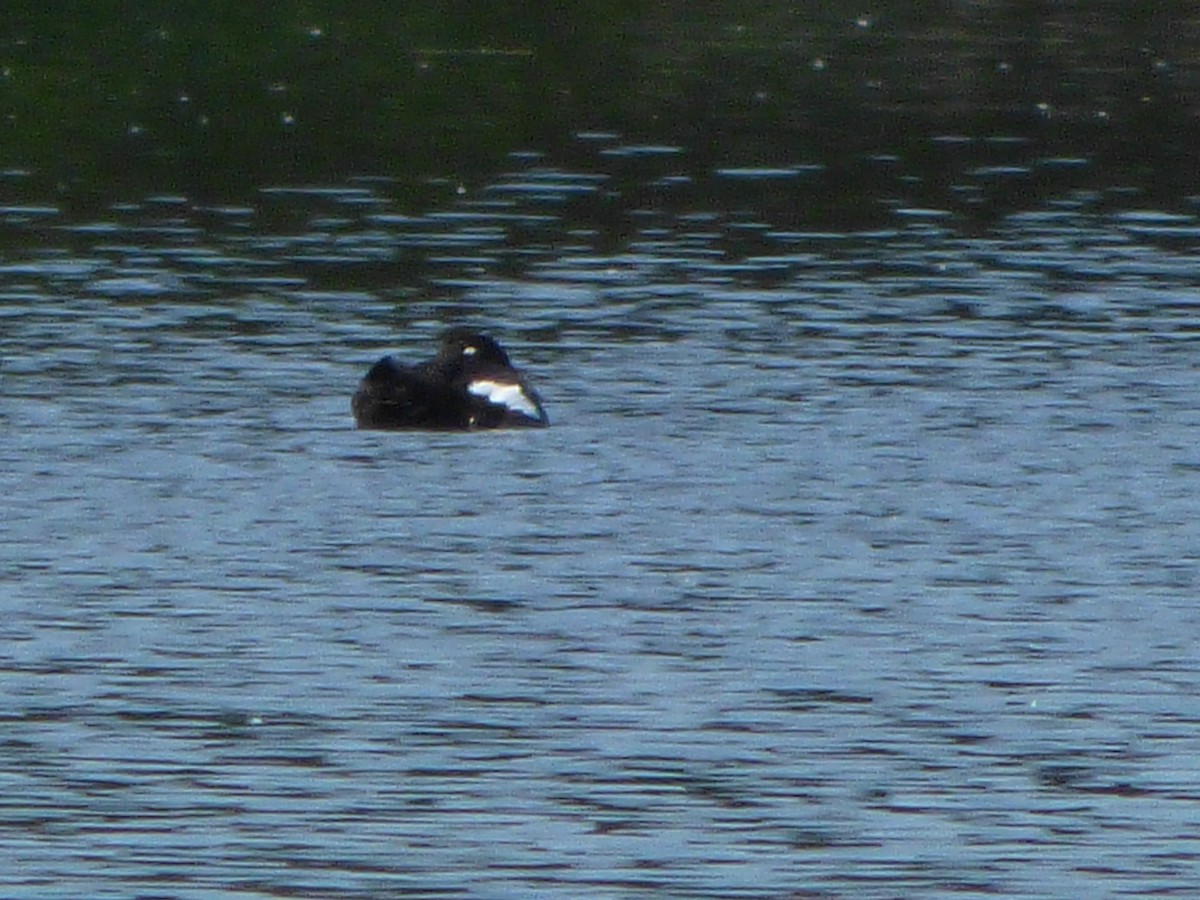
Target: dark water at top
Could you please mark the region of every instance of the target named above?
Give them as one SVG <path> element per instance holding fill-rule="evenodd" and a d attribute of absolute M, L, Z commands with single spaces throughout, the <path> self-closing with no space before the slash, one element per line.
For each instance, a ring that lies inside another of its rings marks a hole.
<path fill-rule="evenodd" d="M 1200 890 L 1200 673 L 1196 496 L 1200 483 L 1197 211 L 1165 139 L 1142 168 L 1121 166 L 1079 137 L 1060 145 L 1037 131 L 939 127 L 835 154 L 810 146 L 783 160 L 690 133 L 654 141 L 583 123 L 559 144 L 520 143 L 488 177 L 426 179 L 415 205 L 405 175 L 382 172 L 313 185 L 273 179 L 227 203 L 163 189 L 85 210 L 22 170 L 4 175 L 0 241 L 0 896 L 27 898 L 962 898 L 1195 897 Z M 388 434 L 353 431 L 348 398 L 364 370 L 385 351 L 420 359 L 447 323 L 488 327 L 539 386 L 554 426 L 534 433 Z"/>

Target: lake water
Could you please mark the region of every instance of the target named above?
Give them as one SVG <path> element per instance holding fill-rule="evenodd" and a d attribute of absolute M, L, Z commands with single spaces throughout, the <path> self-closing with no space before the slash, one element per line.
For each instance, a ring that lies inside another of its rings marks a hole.
<path fill-rule="evenodd" d="M 264 190 L 241 206 L 202 208 L 182 197 L 158 196 L 79 219 L 47 202 L 7 207 L 0 277 L 0 557 L 5 575 L 0 633 L 0 895 L 8 897 L 637 898 L 964 898 L 1195 897 L 1200 890 L 1200 605 L 1197 219 L 1076 193 L 973 230 L 939 210 L 894 204 L 877 229 L 809 231 L 762 212 L 781 188 L 803 193 L 806 169 L 726 168 L 701 197 L 671 165 L 674 148 L 625 145 L 615 135 L 578 137 L 595 166 L 570 168 L 529 152 L 488 185 L 445 185 L 445 201 L 424 216 L 396 210 L 382 181 Z M 489 328 L 539 387 L 554 425 L 546 431 L 459 435 L 355 432 L 348 398 L 367 366 L 386 351 L 421 359 L 450 322 Z"/>

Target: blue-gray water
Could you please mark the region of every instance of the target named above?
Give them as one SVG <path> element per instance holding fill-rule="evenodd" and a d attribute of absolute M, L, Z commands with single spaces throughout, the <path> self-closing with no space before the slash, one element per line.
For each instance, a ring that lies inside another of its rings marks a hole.
<path fill-rule="evenodd" d="M 165 196 L 77 222 L 49 205 L 2 209 L 10 244 L 0 267 L 0 453 L 2 600 L 0 611 L 0 897 L 963 898 L 1195 897 L 1200 888 L 1199 436 L 1197 221 L 1188 215 L 1090 208 L 1086 196 L 1008 218 L 981 235 L 958 230 L 938 210 L 896 209 L 890 228 L 844 234 L 788 230 L 741 208 L 635 208 L 617 225 L 574 212 L 578 198 L 603 198 L 605 180 L 518 155 L 511 175 L 465 191 L 428 216 L 401 216 L 371 182 L 331 190 L 267 190 L 244 207 L 209 209 Z M 487 326 L 537 383 L 555 425 L 545 432 L 452 435 L 355 432 L 347 401 L 357 379 L 382 352 L 422 358 L 447 322 Z M 736 170 L 718 176 L 749 185 L 800 174 Z"/>

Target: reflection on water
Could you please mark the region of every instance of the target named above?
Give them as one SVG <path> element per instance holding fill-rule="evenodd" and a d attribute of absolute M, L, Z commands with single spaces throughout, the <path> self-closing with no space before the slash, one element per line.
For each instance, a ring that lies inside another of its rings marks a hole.
<path fill-rule="evenodd" d="M 1089 187 L 975 233 L 947 210 L 879 198 L 888 223 L 870 231 L 813 230 L 772 214 L 779 189 L 801 196 L 823 173 L 805 168 L 689 171 L 675 153 L 588 134 L 593 166 L 569 170 L 524 153 L 510 173 L 424 216 L 392 208 L 384 184 L 267 191 L 245 205 L 205 209 L 166 195 L 79 222 L 48 206 L 5 210 L 9 251 L 0 265 L 4 393 L 0 394 L 3 591 L 2 883 L 12 896 L 631 897 L 1062 897 L 1188 893 L 1195 881 L 1196 521 L 1195 218 L 1130 205 L 1109 214 Z M 352 430 L 347 398 L 365 367 L 386 349 L 418 356 L 446 322 L 491 326 L 537 382 L 556 423 L 547 432 L 464 435 L 363 433 Z"/>

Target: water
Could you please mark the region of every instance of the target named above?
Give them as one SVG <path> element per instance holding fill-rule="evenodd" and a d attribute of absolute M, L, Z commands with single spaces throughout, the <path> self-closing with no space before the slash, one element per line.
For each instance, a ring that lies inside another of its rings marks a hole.
<path fill-rule="evenodd" d="M 16 897 L 1051 898 L 1196 895 L 1200 837 L 1197 487 L 1200 476 L 1194 220 L 1188 213 L 1096 208 L 1090 193 L 1004 219 L 983 234 L 956 228 L 945 211 L 897 204 L 888 227 L 854 232 L 807 230 L 758 214 L 746 195 L 808 176 L 729 167 L 739 203 L 610 204 L 629 184 L 602 170 L 567 170 L 525 153 L 508 174 L 419 216 L 391 208 L 384 183 L 265 191 L 243 205 L 208 209 L 165 195 L 80 221 L 49 204 L 9 209 L 0 285 L 3 612 L 0 651 L 0 895 Z M 460 435 L 355 432 L 348 397 L 365 368 L 384 351 L 421 358 L 449 322 L 488 326 L 536 382 L 555 425 L 547 431 Z M 616 144 L 596 157 L 652 159 L 635 182 L 651 192 L 689 190 L 670 154 Z"/>

